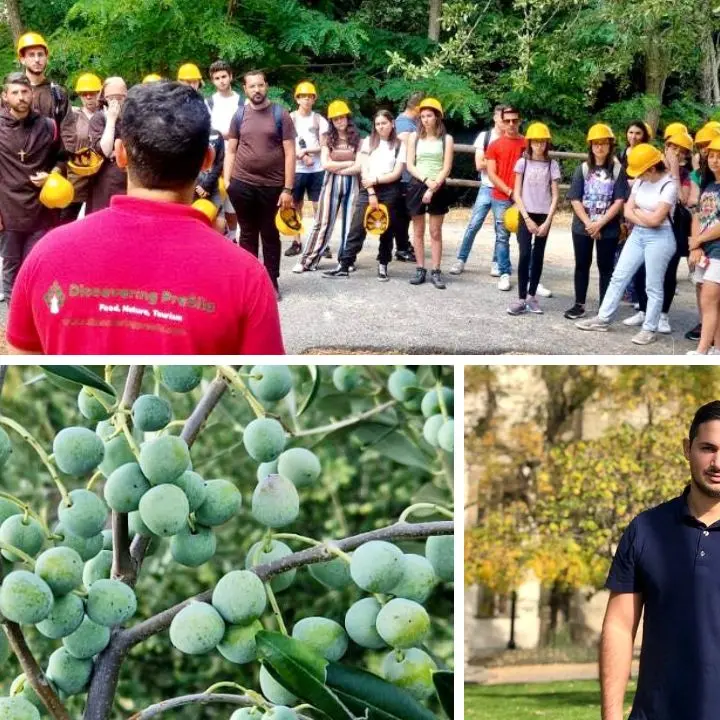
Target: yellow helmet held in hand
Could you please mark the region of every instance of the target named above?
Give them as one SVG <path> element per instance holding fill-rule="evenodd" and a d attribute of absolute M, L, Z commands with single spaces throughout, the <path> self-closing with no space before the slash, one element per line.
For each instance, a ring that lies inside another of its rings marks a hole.
<path fill-rule="evenodd" d="M 696 134 L 695 139 L 695 145 L 706 145 L 710 143 L 713 139 L 720 135 L 720 131 L 717 129 L 706 125 L 699 130 Z"/>
<path fill-rule="evenodd" d="M 228 197 L 226 185 L 223 177 L 218 178 L 218 192 L 221 199 L 224 203 Z"/>
<path fill-rule="evenodd" d="M 47 179 L 42 188 L 39 197 L 40 202 L 47 208 L 56 209 L 63 209 L 70 205 L 74 198 L 74 189 L 72 184 L 58 172 L 52 172 Z"/>
<path fill-rule="evenodd" d="M 299 83 L 295 89 L 294 97 L 297 98 L 302 95 L 311 95 L 317 98 L 317 91 L 313 83 L 308 81 L 304 81 Z"/>
<path fill-rule="evenodd" d="M 98 172 L 103 163 L 103 157 L 95 151 L 89 148 L 83 148 L 72 154 L 72 159 L 68 161 L 68 168 L 76 175 L 82 177 L 94 175 Z"/>
<path fill-rule="evenodd" d="M 418 111 L 425 109 L 432 109 L 436 111 L 442 119 L 444 117 L 444 113 L 443 108 L 440 102 L 436 99 L 431 97 L 427 97 L 421 101 L 418 107 Z"/>
<path fill-rule="evenodd" d="M 92 73 L 84 73 L 78 77 L 75 87 L 75 92 L 79 94 L 84 93 L 100 92 L 102 89 L 102 81 L 98 76 Z"/>
<path fill-rule="evenodd" d="M 603 140 L 614 140 L 615 136 L 609 125 L 601 123 L 596 123 L 589 129 L 586 140 L 587 143 Z"/>
<path fill-rule="evenodd" d="M 160 82 L 164 79 L 160 75 L 155 73 L 152 73 L 145 76 L 142 81 L 142 84 L 148 84 L 156 82 Z"/>
<path fill-rule="evenodd" d="M 519 223 L 519 211 L 517 207 L 513 205 L 505 210 L 503 221 L 504 226 L 509 233 L 517 234 Z"/>
<path fill-rule="evenodd" d="M 43 47 L 49 55 L 49 51 L 48 46 L 42 35 L 35 32 L 27 32 L 18 39 L 17 48 L 17 55 L 19 60 L 22 56 L 23 52 L 30 47 Z"/>
<path fill-rule="evenodd" d="M 301 217 L 295 208 L 286 209 L 280 208 L 275 217 L 275 224 L 278 230 L 282 235 L 291 236 L 296 236 L 302 234 L 304 230 Z"/>
<path fill-rule="evenodd" d="M 219 208 L 208 199 L 199 199 L 193 202 L 192 207 L 205 215 L 212 224 L 218 216 Z"/>
<path fill-rule="evenodd" d="M 631 148 L 627 155 L 627 159 L 628 163 L 626 172 L 628 176 L 632 178 L 637 177 L 664 160 L 663 154 L 655 147 L 647 143 L 642 143 Z"/>
<path fill-rule="evenodd" d="M 202 76 L 198 67 L 192 63 L 185 63 L 178 69 L 177 78 L 178 81 L 202 81 Z"/>
<path fill-rule="evenodd" d="M 529 125 L 525 134 L 525 139 L 529 141 L 532 140 L 544 140 L 551 141 L 551 134 L 547 125 L 540 122 L 534 122 Z"/>
<path fill-rule="evenodd" d="M 684 132 L 684 133 L 688 133 L 688 127 L 682 123 L 678 122 L 673 122 L 668 124 L 664 132 L 664 139 L 667 140 L 673 135 Z"/>
<path fill-rule="evenodd" d="M 341 100 L 335 100 L 329 104 L 327 114 L 328 121 L 338 117 L 347 116 L 351 115 L 350 109 L 346 102 Z"/>
<path fill-rule="evenodd" d="M 665 138 L 666 142 L 677 146 L 689 151 L 692 151 L 693 147 L 693 139 L 686 131 L 678 131 L 677 133 Z"/>
<path fill-rule="evenodd" d="M 390 220 L 388 210 L 386 204 L 379 204 L 377 210 L 367 206 L 364 218 L 364 228 L 366 232 L 372 235 L 381 235 L 388 230 Z"/>

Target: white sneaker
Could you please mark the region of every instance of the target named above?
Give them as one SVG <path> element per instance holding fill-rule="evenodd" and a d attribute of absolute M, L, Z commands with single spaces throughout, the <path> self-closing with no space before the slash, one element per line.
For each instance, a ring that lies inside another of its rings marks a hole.
<path fill-rule="evenodd" d="M 641 345 L 647 345 L 657 340 L 656 333 L 645 329 L 641 329 L 631 340 L 634 344 Z"/>
<path fill-rule="evenodd" d="M 624 325 L 632 327 L 640 326 L 644 323 L 645 319 L 645 313 L 639 310 L 638 312 L 622 321 Z"/>
<path fill-rule="evenodd" d="M 705 355 L 709 353 L 707 353 L 701 352 L 697 350 L 690 350 L 686 352 L 686 355 Z"/>
<path fill-rule="evenodd" d="M 294 273 L 300 274 L 304 272 L 305 272 L 306 268 L 305 267 L 301 261 L 298 261 L 294 266 L 292 269 L 293 274 Z"/>
<path fill-rule="evenodd" d="M 720 349 L 717 348 L 713 346 L 712 345 L 707 354 L 710 355 L 720 355 Z"/>
<path fill-rule="evenodd" d="M 668 314 L 662 313 L 659 320 L 657 332 L 665 334 L 670 334 L 672 331 L 669 321 Z"/>
<path fill-rule="evenodd" d="M 510 281 L 510 274 L 502 274 L 498 283 L 498 289 L 502 291 L 509 291 L 511 286 Z"/>
<path fill-rule="evenodd" d="M 491 268 L 490 273 L 491 277 L 500 277 L 501 273 L 500 274 L 498 263 L 496 262 L 492 262 L 491 264 Z"/>
<path fill-rule="evenodd" d="M 551 290 L 545 287 L 540 283 L 539 283 L 536 290 L 536 295 L 546 298 L 550 298 L 553 294 Z"/>
<path fill-rule="evenodd" d="M 451 267 L 449 273 L 453 275 L 461 275 L 464 269 L 465 262 L 461 260 L 457 259 Z"/>

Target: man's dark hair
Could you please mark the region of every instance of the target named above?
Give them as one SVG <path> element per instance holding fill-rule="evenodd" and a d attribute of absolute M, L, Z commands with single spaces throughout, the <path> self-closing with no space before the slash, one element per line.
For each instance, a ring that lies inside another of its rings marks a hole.
<path fill-rule="evenodd" d="M 191 87 L 172 81 L 133 86 L 129 92 L 122 109 L 120 136 L 126 148 L 128 157 L 128 171 L 142 186 L 149 189 L 176 190 L 194 184 L 200 171 L 209 142 L 210 130 L 210 114 L 201 95 Z"/>
<path fill-rule="evenodd" d="M 417 107 L 425 97 L 425 93 L 421 91 L 415 91 L 411 93 L 406 102 L 405 110 L 415 110 Z"/>
<path fill-rule="evenodd" d="M 501 115 L 502 119 L 505 119 L 506 115 L 516 115 L 519 117 L 521 117 L 519 110 L 512 106 L 508 105 L 503 105 L 501 111 Z"/>
<path fill-rule="evenodd" d="M 506 109 L 506 105 L 503 103 L 501 103 L 494 106 L 493 114 L 500 113 L 502 118 L 502 114 L 505 109 Z"/>
<path fill-rule="evenodd" d="M 267 83 L 267 77 L 265 71 L 261 70 L 251 70 L 244 73 L 243 78 L 243 85 L 247 84 L 248 78 L 252 76 L 262 76 L 264 81 Z"/>
<path fill-rule="evenodd" d="M 211 78 L 214 73 L 225 71 L 232 76 L 233 74 L 232 68 L 230 64 L 223 60 L 217 60 L 211 64 L 210 68 L 208 73 Z"/>
<path fill-rule="evenodd" d="M 714 400 L 698 408 L 690 425 L 689 434 L 689 441 L 691 445 L 698 434 L 699 428 L 702 424 L 716 420 L 720 420 L 720 400 Z"/>
<path fill-rule="evenodd" d="M 29 79 L 23 72 L 16 72 L 12 72 L 5 76 L 3 83 L 3 90 L 6 92 L 10 84 L 20 84 L 32 88 L 31 83 Z"/>

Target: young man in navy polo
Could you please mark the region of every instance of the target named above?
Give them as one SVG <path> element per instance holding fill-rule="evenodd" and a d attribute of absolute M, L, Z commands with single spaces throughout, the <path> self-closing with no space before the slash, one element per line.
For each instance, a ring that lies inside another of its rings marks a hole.
<path fill-rule="evenodd" d="M 630 720 L 716 720 L 720 715 L 720 401 L 716 400 L 698 408 L 684 443 L 684 454 L 689 463 L 691 479 L 689 485 L 680 496 L 638 515 L 624 533 L 614 558 L 606 586 L 611 591 L 602 631 L 600 657 L 600 671 L 602 694 L 602 720 L 620 720 L 624 718 L 623 701 L 631 666 L 634 639 L 644 610 L 643 636 L 638 683 Z"/>

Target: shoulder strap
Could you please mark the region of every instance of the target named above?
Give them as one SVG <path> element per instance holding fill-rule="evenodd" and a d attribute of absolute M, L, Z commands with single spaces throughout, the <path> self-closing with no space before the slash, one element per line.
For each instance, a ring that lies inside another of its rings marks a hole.
<path fill-rule="evenodd" d="M 57 121 L 53 118 L 45 118 L 47 122 L 52 133 L 53 138 L 53 142 L 57 141 L 58 137 L 58 125 Z"/>
<path fill-rule="evenodd" d="M 244 103 L 239 105 L 235 115 L 237 120 L 238 132 L 238 140 L 239 140 L 241 133 L 242 124 L 244 119 L 245 109 Z"/>
<path fill-rule="evenodd" d="M 587 162 L 588 161 L 584 161 L 581 166 L 583 178 L 585 180 L 587 180 L 589 173 L 589 166 Z"/>
<path fill-rule="evenodd" d="M 487 130 L 484 135 L 483 144 L 483 148 L 484 152 L 488 150 L 487 149 L 490 143 L 491 134 L 492 130 Z"/>
<path fill-rule="evenodd" d="M 50 85 L 51 93 L 53 100 L 53 117 L 57 120 L 60 114 L 60 106 L 63 100 L 62 92 L 57 84 L 51 81 Z"/>
<path fill-rule="evenodd" d="M 320 134 L 320 123 L 319 114 L 315 112 L 313 112 L 313 126 L 315 130 L 315 133 L 319 140 Z"/>
<path fill-rule="evenodd" d="M 283 109 L 281 106 L 275 103 L 271 103 L 272 113 L 275 121 L 276 133 L 279 139 L 282 143 L 283 137 L 283 116 L 282 118 Z"/>
<path fill-rule="evenodd" d="M 206 99 L 206 103 L 210 112 L 212 112 L 214 105 L 214 96 L 212 95 Z"/>
<path fill-rule="evenodd" d="M 615 182 L 619 177 L 620 173 L 622 169 L 622 163 L 615 157 L 613 160 L 613 168 L 612 175 Z"/>

